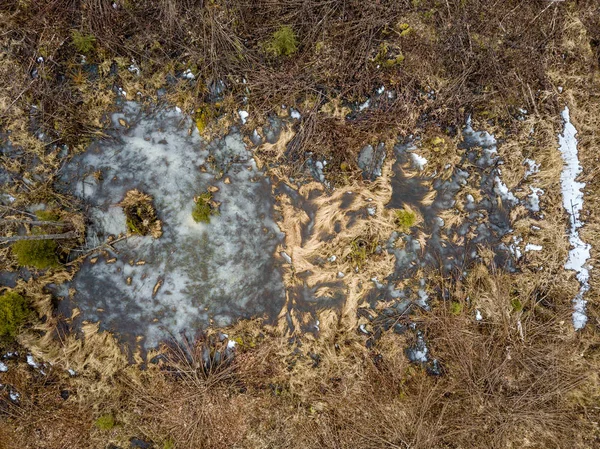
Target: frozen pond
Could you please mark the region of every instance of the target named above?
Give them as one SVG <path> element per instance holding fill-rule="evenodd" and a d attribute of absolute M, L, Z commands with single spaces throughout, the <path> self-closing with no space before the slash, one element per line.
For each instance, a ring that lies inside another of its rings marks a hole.
<path fill-rule="evenodd" d="M 75 306 L 81 310 L 80 320 L 100 321 L 102 327 L 129 337 L 141 337 L 146 347 L 154 346 L 163 338 L 183 332 L 191 333 L 210 324 L 225 326 L 240 318 L 260 316 L 272 319 L 285 315 L 292 331 L 291 316 L 305 329 L 318 328 L 318 310 L 342 308 L 359 270 L 339 271 L 331 254 L 338 254 L 340 267 L 347 263 L 343 251 L 355 229 L 364 229 L 383 212 L 349 192 L 345 194 L 292 187 L 282 182 L 275 186 L 258 168 L 235 127 L 225 138 L 208 143 L 199 136 L 194 122 L 175 108 L 150 113 L 142 111 L 136 103 L 127 103 L 121 113 L 113 114 L 112 138 L 95 142 L 85 153 L 76 157 L 63 169 L 61 187 L 86 201 L 90 220 L 85 250 L 97 247 L 111 236 L 124 236 L 128 227 L 121 203 L 129 190 L 136 189 L 151 196 L 164 232 L 160 238 L 130 236 L 117 242 L 112 249 L 97 251 L 87 259 L 71 283 L 62 287 L 58 294 L 69 298 L 61 303 L 61 310 L 67 317 Z M 410 230 L 393 232 L 378 242 L 378 254 L 395 260 L 391 271 L 378 273 L 361 297 L 371 305 L 391 303 L 401 313 L 411 304 L 428 309 L 428 275 L 432 271 L 463 278 L 473 264 L 482 262 L 481 249 L 491 250 L 491 264 L 510 273 L 518 270 L 523 251 L 542 251 L 542 246 L 526 242 L 512 227 L 510 212 L 520 204 L 533 215 L 540 212 L 539 197 L 544 192 L 532 186 L 532 195 L 519 197 L 503 182 L 502 163 L 494 135 L 473 129 L 469 119 L 462 131 L 453 166 L 448 163 L 443 174 L 425 170 L 429 161 L 420 155 L 418 142 L 402 140 L 393 148 L 388 209 L 411 209 L 420 217 L 421 222 Z M 211 217 L 210 223 L 196 223 L 192 218 L 195 197 L 208 190 L 220 205 L 220 215 Z M 361 152 L 358 163 L 371 172 L 371 181 L 380 176 L 385 153 L 381 146 Z M 534 177 L 540 166 L 527 158 L 525 178 Z M 297 236 L 286 242 L 276 220 Z M 285 219 L 282 204 L 287 202 L 294 212 Z M 68 287 L 77 292 L 69 296 Z"/>
<path fill-rule="evenodd" d="M 265 315 L 276 317 L 284 302 L 284 287 L 275 248 L 284 238 L 273 218 L 273 203 L 270 181 L 256 167 L 239 134 L 234 130 L 224 139 L 208 143 L 201 139 L 193 121 L 176 109 L 143 114 L 138 104 L 127 102 L 122 113 L 113 114 L 112 138 L 96 142 L 83 154 L 75 157 L 63 171 L 61 187 L 74 193 L 89 205 L 90 222 L 86 245 L 93 249 L 112 235 L 126 234 L 126 219 L 120 203 L 129 190 L 136 189 L 152 197 L 163 232 L 160 238 L 133 236 L 114 244 L 115 250 L 88 258 L 69 286 L 76 290 L 75 295 L 60 305 L 67 316 L 71 307 L 79 307 L 83 320 L 100 321 L 102 328 L 125 334 L 142 336 L 146 347 L 152 346 L 168 335 L 189 332 L 213 322 L 217 325 L 228 325 L 236 318 Z M 210 223 L 196 223 L 191 217 L 195 197 L 208 190 L 214 191 L 213 199 L 220 203 L 220 215 L 211 217 Z"/>

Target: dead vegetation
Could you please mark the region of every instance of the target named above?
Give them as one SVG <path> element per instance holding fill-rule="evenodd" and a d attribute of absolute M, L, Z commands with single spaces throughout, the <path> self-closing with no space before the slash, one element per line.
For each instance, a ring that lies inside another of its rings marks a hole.
<path fill-rule="evenodd" d="M 162 234 L 162 225 L 161 221 L 157 219 L 156 211 L 152 203 L 152 197 L 135 189 L 127 192 L 124 199 L 119 204 L 123 209 L 126 219 L 126 223 L 129 234 L 143 236 L 150 235 L 154 238 L 159 238 Z"/>
<path fill-rule="evenodd" d="M 518 121 L 518 108 L 526 108 L 540 122 L 558 114 L 559 85 L 569 92 L 586 167 L 596 166 L 598 99 L 596 94 L 600 35 L 596 2 L 416 0 L 367 2 L 355 0 L 157 1 L 7 1 L 0 6 L 0 128 L 14 145 L 0 154 L 10 182 L 2 187 L 15 201 L 1 209 L 2 234 L 11 237 L 39 226 L 77 233 L 72 240 L 59 241 L 55 252 L 62 258 L 84 234 L 85 225 L 78 206 L 52 189 L 61 164 L 101 131 L 121 87 L 127 99 L 154 100 L 161 88 L 165 99 L 196 115 L 198 128 L 215 114 L 233 113 L 244 100 L 256 124 L 285 105 L 295 105 L 303 114 L 282 150 L 265 146 L 257 152 L 269 164 L 277 163 L 296 174 L 309 156 L 330 160 L 328 176 L 344 186 L 359 182 L 355 155 L 365 145 L 391 141 L 399 135 L 420 131 L 442 168 L 447 160 L 451 130 L 468 112 L 509 133 L 525 126 Z M 559 211 L 548 212 L 548 240 L 556 250 L 543 261 L 549 270 L 541 272 L 529 267 L 512 276 L 479 266 L 465 280 L 437 277 L 432 311 L 410 315 L 442 369 L 439 376 L 408 362 L 403 349 L 415 343 L 415 333 L 382 332 L 371 347 L 345 323 L 332 318 L 320 337 L 283 335 L 274 329 L 247 322 L 228 330 L 231 338 L 210 335 L 134 360 L 148 366 L 131 366 L 115 339 L 86 322 L 78 332 L 58 316 L 45 285 L 70 279 L 74 272 L 63 270 L 20 281 L 14 291 L 32 300 L 37 312 L 10 347 L 21 349 L 20 359 L 7 359 L 0 389 L 0 448 L 126 447 L 134 437 L 152 441 L 158 448 L 418 448 L 595 447 L 599 444 L 598 415 L 598 314 L 595 296 L 590 298 L 590 326 L 578 335 L 571 332 L 569 311 L 573 290 L 562 269 L 566 248 Z M 598 178 L 591 169 L 584 175 L 591 189 L 587 241 L 598 241 Z M 61 211 L 61 225 L 37 222 L 26 208 L 39 202 Z M 152 235 L 160 233 L 151 201 L 140 192 L 145 213 L 132 210 Z M 382 85 L 389 93 L 362 112 L 355 107 Z M 542 180 L 548 204 L 557 204 L 556 175 Z M 1 269 L 16 269 L 16 261 L 7 245 L 0 249 Z M 268 44 L 279 30 L 286 29 L 286 49 L 274 52 Z M 23 363 L 24 350 L 48 362 L 41 370 Z M 543 141 L 531 144 L 532 152 L 549 143 L 555 129 L 548 124 Z M 506 174 L 521 173 L 508 153 Z M 293 260 L 310 266 L 299 246 Z M 111 416 L 111 426 L 94 425 L 99 418 Z M 556 161 L 544 152 L 543 161 L 556 170 Z M 322 207 L 323 222 L 338 213 Z M 592 294 L 598 285 L 597 270 L 592 270 Z M 475 307 L 484 315 L 480 322 L 473 319 Z M 225 92 L 215 92 L 218 81 L 224 82 Z M 304 220 L 290 213 L 290 223 Z"/>
<path fill-rule="evenodd" d="M 117 87 L 122 87 L 127 97 L 157 99 L 157 89 L 164 88 L 166 98 L 190 113 L 211 109 L 231 114 L 242 101 L 258 123 L 283 105 L 297 105 L 304 116 L 283 162 L 301 164 L 309 151 L 333 161 L 330 177 L 335 180 L 343 164 L 354 166 L 355 156 L 361 147 L 375 139 L 384 141 L 402 132 L 414 132 L 416 127 L 436 123 L 440 131 L 464 116 L 465 111 L 477 111 L 494 120 L 510 121 L 520 106 L 534 112 L 553 107 L 554 97 L 544 94 L 553 87 L 545 69 L 561 59 L 556 49 L 565 25 L 566 13 L 574 10 L 588 18 L 594 6 L 583 3 L 505 0 L 501 2 L 416 0 L 366 2 L 358 1 L 202 1 L 182 0 L 129 2 L 88 0 L 65 3 L 49 0 L 6 3 L 2 8 L 2 93 L 0 119 L 14 143 L 47 160 L 50 149 L 63 144 L 75 151 L 106 124 L 102 118 L 117 96 Z M 388 94 L 370 109 L 334 119 L 324 106 L 334 100 L 350 106 L 371 96 L 382 85 Z M 295 51 L 274 52 L 268 45 L 284 29 Z M 392 63 L 378 61 L 383 48 L 386 59 L 395 55 Z M 41 142 L 28 131 L 45 134 Z"/>
<path fill-rule="evenodd" d="M 2 402 L 5 447 L 63 447 L 64 440 L 80 447 L 104 447 L 109 443 L 124 446 L 134 437 L 153 442 L 155 447 L 242 448 L 319 448 L 328 447 L 345 448 L 534 447 L 538 448 L 594 447 L 597 430 L 590 415 L 596 416 L 597 380 L 591 369 L 597 358 L 596 351 L 568 329 L 568 308 L 561 306 L 558 290 L 542 291 L 540 283 L 530 286 L 531 296 L 520 296 L 524 308 L 516 312 L 510 305 L 515 289 L 525 287 L 508 275 L 483 273 L 464 290 L 453 290 L 457 301 L 464 301 L 465 294 L 487 295 L 487 303 L 479 302 L 486 317 L 480 322 L 473 319 L 469 304 L 458 314 L 449 313 L 444 300 L 438 299 L 431 312 L 413 316 L 419 330 L 425 333 L 431 356 L 438 359 L 441 374 L 432 376 L 424 367 L 409 363 L 402 350 L 415 338 L 411 332 L 402 336 L 386 331 L 369 350 L 364 345 L 365 336 L 334 331 L 319 340 L 305 337 L 293 341 L 257 323 L 245 323 L 228 330 L 230 337 L 216 333 L 162 349 L 162 355 L 151 358 L 147 369 L 128 369 L 109 374 L 94 364 L 72 378 L 58 365 L 33 368 L 7 361 L 9 370 L 4 382 L 22 393 L 18 404 L 11 402 L 3 391 Z M 102 429 L 92 424 L 93 419 L 111 414 L 115 425 Z M 598 337 L 590 330 L 585 337 L 588 342 Z M 228 342 L 238 341 L 234 350 Z"/>

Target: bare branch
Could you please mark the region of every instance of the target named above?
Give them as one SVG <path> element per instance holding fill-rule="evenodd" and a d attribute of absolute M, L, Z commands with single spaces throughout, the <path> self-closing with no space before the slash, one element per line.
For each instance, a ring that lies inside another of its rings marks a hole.
<path fill-rule="evenodd" d="M 47 221 L 26 220 L 14 219 L 0 219 L 0 224 L 26 224 L 42 226 L 44 225 L 59 226 L 66 226 L 69 224 L 65 222 Z"/>
<path fill-rule="evenodd" d="M 19 241 L 26 240 L 54 240 L 75 238 L 79 235 L 74 231 L 70 231 L 65 233 L 59 234 L 51 234 L 29 235 L 18 236 L 6 237 L 0 237 L 0 243 L 6 243 Z"/>

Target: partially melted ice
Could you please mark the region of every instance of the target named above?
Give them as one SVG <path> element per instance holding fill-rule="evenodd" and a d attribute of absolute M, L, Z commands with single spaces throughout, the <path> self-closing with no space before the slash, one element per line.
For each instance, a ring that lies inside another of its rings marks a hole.
<path fill-rule="evenodd" d="M 274 250 L 283 237 L 273 218 L 273 203 L 270 182 L 256 167 L 240 136 L 235 130 L 224 139 L 209 143 L 201 139 L 192 121 L 177 109 L 145 114 L 136 103 L 126 103 L 123 112 L 112 117 L 115 130 L 111 139 L 96 142 L 83 154 L 76 157 L 66 168 L 62 178 L 65 188 L 73 192 L 88 204 L 90 222 L 86 245 L 92 249 L 111 236 L 126 233 L 126 221 L 120 203 L 128 190 L 137 189 L 152 196 L 159 219 L 163 221 L 163 235 L 159 238 L 132 236 L 114 245 L 116 250 L 92 263 L 93 259 L 86 260 L 71 284 L 77 292 L 72 299 L 74 305 L 80 308 L 84 319 L 101 322 L 102 327 L 121 334 L 141 336 L 149 348 L 167 336 L 204 327 L 213 320 L 218 325 L 227 325 L 237 318 L 263 315 L 276 316 L 284 303 L 284 286 Z M 195 196 L 207 190 L 210 185 L 219 189 L 212 198 L 221 203 L 219 216 L 212 216 L 209 224 L 194 222 L 191 215 Z"/>

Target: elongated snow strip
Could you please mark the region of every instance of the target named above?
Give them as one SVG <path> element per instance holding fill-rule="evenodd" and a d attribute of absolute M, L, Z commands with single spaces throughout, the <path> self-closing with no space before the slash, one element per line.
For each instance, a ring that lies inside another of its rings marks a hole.
<path fill-rule="evenodd" d="M 558 136 L 559 142 L 559 148 L 565 164 L 560 177 L 563 197 L 563 205 L 570 217 L 569 241 L 571 246 L 565 268 L 576 271 L 580 287 L 579 291 L 573 300 L 573 324 L 576 330 L 582 329 L 587 324 L 586 303 L 584 296 L 589 289 L 589 269 L 586 264 L 590 256 L 591 245 L 584 242 L 579 235 L 579 230 L 583 225 L 580 217 L 580 213 L 583 207 L 583 189 L 585 184 L 576 180 L 583 170 L 579 162 L 576 135 L 578 131 L 570 121 L 569 108 L 565 107 L 561 114 L 564 121 L 563 133 Z"/>

